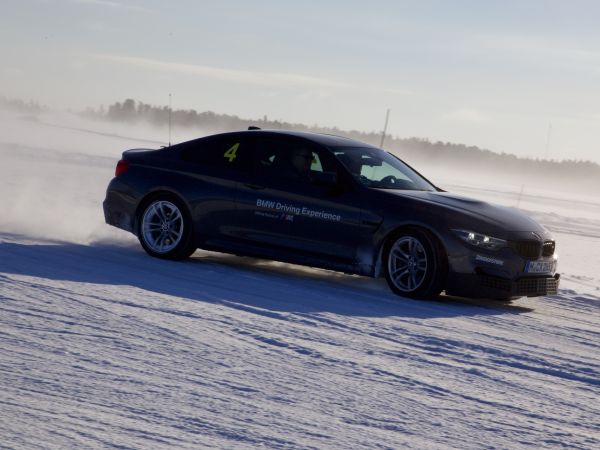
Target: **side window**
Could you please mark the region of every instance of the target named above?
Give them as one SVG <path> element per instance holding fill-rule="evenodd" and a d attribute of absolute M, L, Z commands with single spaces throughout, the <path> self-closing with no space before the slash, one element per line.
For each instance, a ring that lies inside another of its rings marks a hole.
<path fill-rule="evenodd" d="M 361 175 L 366 177 L 372 180 L 379 180 L 383 179 L 387 176 L 393 176 L 397 179 L 410 182 L 411 181 L 407 176 L 400 172 L 389 164 L 387 162 L 383 161 L 380 166 L 362 166 Z"/>
<path fill-rule="evenodd" d="M 191 142 L 184 146 L 182 150 L 182 160 L 200 165 L 223 168 L 234 168 L 241 169 L 249 166 L 250 151 L 247 141 L 239 136 L 229 136 L 203 139 Z"/>
<path fill-rule="evenodd" d="M 312 158 L 310 170 L 313 172 L 323 172 L 323 166 L 321 162 L 321 158 L 318 153 L 313 151 L 313 158 Z"/>
<path fill-rule="evenodd" d="M 310 179 L 311 173 L 322 172 L 327 169 L 323 165 L 322 150 L 310 143 L 299 140 L 291 140 L 271 138 L 263 138 L 256 140 L 255 166 L 259 175 L 271 178 L 279 178 L 291 180 L 306 180 Z"/>
<path fill-rule="evenodd" d="M 285 146 L 280 140 L 266 139 L 258 139 L 256 142 L 255 165 L 258 172 L 262 174 L 276 173 L 276 167 L 282 160 L 285 153 Z"/>

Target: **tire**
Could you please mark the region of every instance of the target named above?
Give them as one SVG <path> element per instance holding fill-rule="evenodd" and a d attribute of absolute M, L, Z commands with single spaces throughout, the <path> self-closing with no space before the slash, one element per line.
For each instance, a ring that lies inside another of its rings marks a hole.
<path fill-rule="evenodd" d="M 160 194 L 146 201 L 139 210 L 138 219 L 138 238 L 145 251 L 151 256 L 163 259 L 180 260 L 189 257 L 196 249 L 191 216 L 182 201 L 171 195 L 165 194 Z"/>
<path fill-rule="evenodd" d="M 400 296 L 418 299 L 436 298 L 444 288 L 447 272 L 447 259 L 441 245 L 434 236 L 424 230 L 411 228 L 401 230 L 389 240 L 384 253 L 384 260 L 385 276 L 390 289 L 395 293 Z"/>

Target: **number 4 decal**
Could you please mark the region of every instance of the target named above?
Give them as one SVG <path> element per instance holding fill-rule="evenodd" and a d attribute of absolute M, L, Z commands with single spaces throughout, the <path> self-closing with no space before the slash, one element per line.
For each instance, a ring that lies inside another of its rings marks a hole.
<path fill-rule="evenodd" d="M 240 144 L 236 143 L 225 152 L 223 156 L 229 160 L 229 162 L 233 162 L 233 160 L 237 157 L 236 153 L 238 149 Z"/>

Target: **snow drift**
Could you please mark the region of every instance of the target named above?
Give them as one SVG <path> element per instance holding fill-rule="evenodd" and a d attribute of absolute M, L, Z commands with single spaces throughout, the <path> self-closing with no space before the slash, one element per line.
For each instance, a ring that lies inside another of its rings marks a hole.
<path fill-rule="evenodd" d="M 146 256 L 133 236 L 103 224 L 101 201 L 122 150 L 161 140 L 158 132 L 138 128 L 108 129 L 68 117 L 40 117 L 35 121 L 5 115 L 0 122 L 0 199 L 4 207 L 0 220 L 0 445 L 10 448 L 349 448 L 492 448 L 555 447 L 594 448 L 600 446 L 597 403 L 600 390 L 600 281 L 600 206 L 594 200 L 568 199 L 544 191 L 520 194 L 511 187 L 465 185 L 464 178 L 442 180 L 453 190 L 511 206 L 519 205 L 556 233 L 563 282 L 559 296 L 521 300 L 512 305 L 448 298 L 436 301 L 414 301 L 393 296 L 382 281 L 325 271 L 199 251 L 187 262 L 160 261 Z"/>

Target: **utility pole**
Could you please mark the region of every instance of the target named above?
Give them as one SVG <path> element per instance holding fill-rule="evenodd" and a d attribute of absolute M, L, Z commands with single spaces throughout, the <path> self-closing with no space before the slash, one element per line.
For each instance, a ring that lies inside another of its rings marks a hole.
<path fill-rule="evenodd" d="M 546 152 L 545 159 L 548 160 L 549 156 L 550 145 L 550 141 L 552 128 L 551 122 L 549 122 L 547 134 L 546 147 Z"/>
<path fill-rule="evenodd" d="M 380 144 L 380 148 L 383 148 L 384 140 L 386 135 L 389 118 L 390 113 L 390 109 L 388 107 L 386 114 L 385 122 L 381 138 Z"/>
<path fill-rule="evenodd" d="M 522 184 L 521 189 L 518 195 L 516 207 L 518 209 L 520 205 L 521 199 L 523 195 L 524 189 L 524 184 Z"/>

